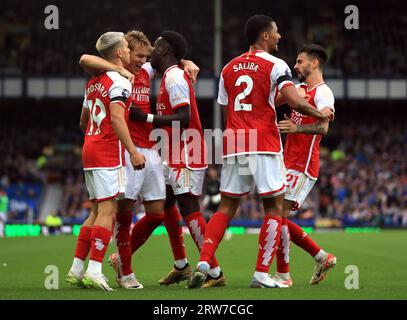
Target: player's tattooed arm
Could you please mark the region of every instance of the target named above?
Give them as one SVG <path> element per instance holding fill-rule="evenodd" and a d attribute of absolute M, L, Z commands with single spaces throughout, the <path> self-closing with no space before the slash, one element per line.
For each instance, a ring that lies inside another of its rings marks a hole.
<path fill-rule="evenodd" d="M 100 57 L 92 55 L 83 54 L 79 61 L 80 66 L 88 73 L 92 75 L 95 75 L 103 71 L 116 71 L 124 77 L 128 79 L 132 84 L 134 80 L 134 75 L 123 67 L 116 65 Z"/>
<path fill-rule="evenodd" d="M 174 121 L 179 121 L 182 128 L 186 128 L 189 126 L 190 118 L 190 109 L 189 105 L 179 107 L 175 110 L 176 114 L 166 115 L 158 115 L 148 114 L 144 112 L 138 107 L 133 105 L 130 109 L 130 120 L 135 121 L 139 121 L 152 123 L 158 126 L 169 126 L 171 127 Z"/>
<path fill-rule="evenodd" d="M 326 120 L 322 120 L 314 124 L 301 125 L 297 125 L 297 132 L 299 133 L 312 134 L 317 134 L 326 135 L 328 131 L 329 122 Z"/>
<path fill-rule="evenodd" d="M 325 120 L 322 120 L 316 123 L 312 124 L 303 124 L 305 125 L 296 124 L 293 122 L 291 120 L 285 113 L 284 115 L 284 119 L 286 119 L 281 121 L 277 124 L 278 130 L 279 128 L 280 133 L 285 133 L 289 134 L 294 133 L 317 134 L 326 135 L 328 131 L 329 126 L 329 122 Z"/>
<path fill-rule="evenodd" d="M 294 86 L 286 86 L 281 91 L 282 95 L 286 98 L 288 105 L 295 110 L 302 114 L 312 116 L 322 120 L 333 120 L 333 110 L 330 108 L 325 108 L 320 111 L 317 110 L 298 94 L 298 92 Z"/>
<path fill-rule="evenodd" d="M 192 83 L 196 83 L 198 74 L 200 70 L 200 69 L 196 64 L 189 60 L 184 60 L 183 58 L 180 62 L 180 65 L 184 70 L 187 74 L 191 80 Z"/>

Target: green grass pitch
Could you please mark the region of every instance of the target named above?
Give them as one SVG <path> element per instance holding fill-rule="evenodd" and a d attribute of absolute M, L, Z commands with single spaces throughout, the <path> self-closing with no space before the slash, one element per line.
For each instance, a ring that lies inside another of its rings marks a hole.
<path fill-rule="evenodd" d="M 172 258 L 167 235 L 152 236 L 148 241 L 133 257 L 133 268 L 144 289 L 132 291 L 117 288 L 112 269 L 105 262 L 104 273 L 110 279 L 110 283 L 117 291 L 108 293 L 68 286 L 65 282 L 65 276 L 71 264 L 76 241 L 75 236 L 62 236 L 0 239 L 0 300 L 7 299 L 134 299 L 164 300 L 171 299 L 225 299 L 230 300 L 249 299 L 267 299 L 271 300 L 282 299 L 407 299 L 407 231 L 381 231 L 383 232 L 350 234 L 342 232 L 320 233 L 312 233 L 311 236 L 324 248 L 337 256 L 338 262 L 337 267 L 329 272 L 326 279 L 318 285 L 312 287 L 308 284 L 314 265 L 313 258 L 292 244 L 291 273 L 295 285 L 288 289 L 250 289 L 249 283 L 254 270 L 257 252 L 257 235 L 235 235 L 230 239 L 222 242 L 217 256 L 227 278 L 228 283 L 226 287 L 195 290 L 187 290 L 184 283 L 166 287 L 159 287 L 157 280 L 172 268 Z M 44 285 L 47 275 L 45 269 L 47 265 L 56 265 L 59 270 L 59 290 L 47 290 Z M 359 290 L 349 290 L 345 288 L 345 279 L 350 275 L 345 273 L 345 268 L 349 265 L 357 266 L 359 273 Z M 191 265 L 195 266 L 198 254 L 190 236 L 185 236 L 186 247 Z M 112 243 L 107 251 L 109 255 L 114 249 Z M 276 269 L 274 261 L 270 273 Z"/>

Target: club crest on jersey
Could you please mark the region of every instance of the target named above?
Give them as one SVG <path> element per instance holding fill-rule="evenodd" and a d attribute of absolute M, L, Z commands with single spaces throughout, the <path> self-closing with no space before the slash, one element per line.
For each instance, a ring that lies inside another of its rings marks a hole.
<path fill-rule="evenodd" d="M 139 83 L 144 86 L 147 86 L 148 83 L 147 83 L 146 79 L 145 79 L 142 77 L 141 76 L 138 80 Z"/>
<path fill-rule="evenodd" d="M 122 94 L 121 93 L 122 97 L 127 98 L 129 95 L 129 91 L 127 89 L 123 89 Z"/>

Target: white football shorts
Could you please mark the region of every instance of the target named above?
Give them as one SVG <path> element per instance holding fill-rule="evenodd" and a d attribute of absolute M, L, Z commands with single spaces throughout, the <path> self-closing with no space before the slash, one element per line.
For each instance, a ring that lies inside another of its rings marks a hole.
<path fill-rule="evenodd" d="M 286 173 L 282 155 L 280 154 L 271 155 L 265 154 L 245 154 L 236 156 L 224 158 L 221 174 L 221 183 L 220 190 L 223 195 L 231 197 L 239 197 L 250 192 L 255 184 L 258 192 L 261 197 L 274 197 L 285 192 L 286 188 Z"/>
<path fill-rule="evenodd" d="M 317 180 L 316 179 L 312 179 L 308 176 L 302 172 L 296 171 L 297 170 L 288 169 L 286 179 L 287 177 L 287 183 L 288 187 L 285 196 L 285 200 L 287 200 L 295 202 L 294 207 L 293 205 L 292 211 L 294 211 L 301 207 L 310 192 L 315 184 Z"/>
<path fill-rule="evenodd" d="M 171 186 L 175 195 L 178 195 L 188 193 L 192 195 L 197 197 L 202 195 L 202 192 L 206 169 L 197 170 L 193 170 L 186 168 L 176 168 L 170 167 L 166 164 L 163 164 L 164 168 L 164 176 L 166 184 Z"/>
<path fill-rule="evenodd" d="M 125 153 L 126 169 L 127 180 L 125 192 L 125 198 L 135 200 L 139 197 L 141 201 L 165 200 L 166 196 L 166 192 L 162 161 L 157 151 L 152 149 L 144 148 L 138 148 L 138 151 L 143 154 L 146 160 L 145 167 L 143 170 L 135 170 L 132 165 L 130 160 L 130 156 L 126 149 Z"/>
<path fill-rule="evenodd" d="M 113 169 L 103 169 L 85 170 L 85 181 L 86 185 L 89 195 L 90 200 L 102 201 L 116 199 L 118 200 L 123 198 L 125 194 L 126 175 L 123 167 Z"/>

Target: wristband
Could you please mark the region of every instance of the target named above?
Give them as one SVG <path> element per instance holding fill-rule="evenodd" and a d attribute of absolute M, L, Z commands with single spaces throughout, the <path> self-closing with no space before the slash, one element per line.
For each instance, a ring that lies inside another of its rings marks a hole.
<path fill-rule="evenodd" d="M 146 122 L 149 123 L 153 123 L 154 117 L 154 115 L 149 113 L 148 115 L 147 113 L 147 118 Z"/>

